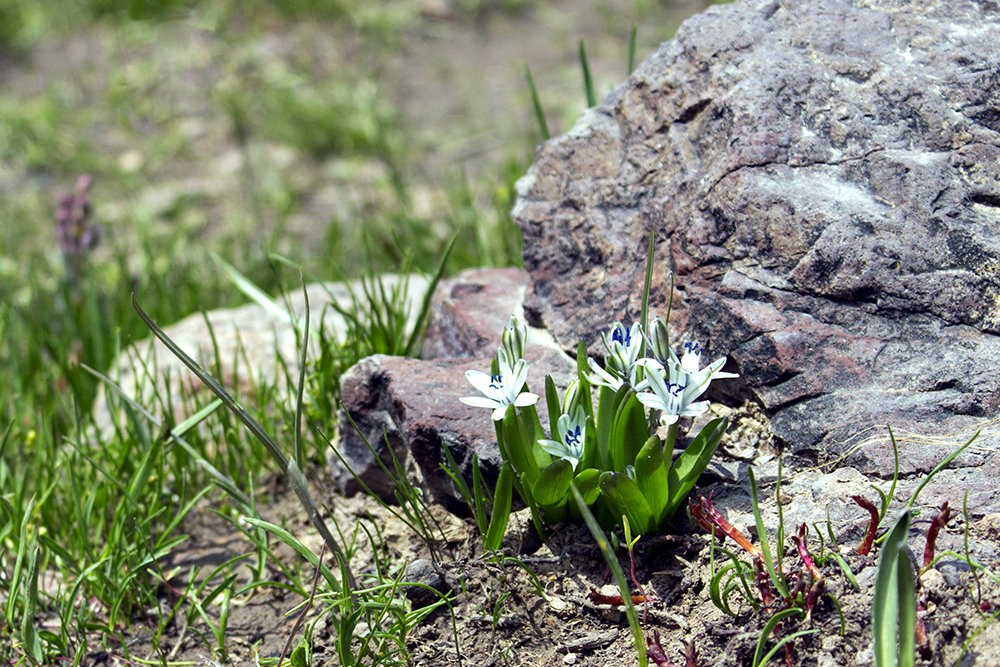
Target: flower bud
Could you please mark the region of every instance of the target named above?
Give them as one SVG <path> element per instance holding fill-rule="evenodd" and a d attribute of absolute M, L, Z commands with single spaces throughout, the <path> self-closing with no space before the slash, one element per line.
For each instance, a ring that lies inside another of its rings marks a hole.
<path fill-rule="evenodd" d="M 649 325 L 647 340 L 649 346 L 649 350 L 654 358 L 662 363 L 666 363 L 670 358 L 670 344 L 669 333 L 667 325 L 663 320 L 655 316 Z"/>
<path fill-rule="evenodd" d="M 563 414 L 572 414 L 576 409 L 580 407 L 579 382 L 578 380 L 573 380 L 569 385 L 564 396 L 563 407 Z"/>
<path fill-rule="evenodd" d="M 501 334 L 502 346 L 506 353 L 512 364 L 524 357 L 524 351 L 527 335 L 527 326 L 513 314 Z"/>

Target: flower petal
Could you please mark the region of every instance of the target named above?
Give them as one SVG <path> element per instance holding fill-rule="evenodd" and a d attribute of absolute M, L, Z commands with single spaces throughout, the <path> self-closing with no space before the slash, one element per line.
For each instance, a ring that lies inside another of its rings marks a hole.
<path fill-rule="evenodd" d="M 513 405 L 520 407 L 526 407 L 534 405 L 540 398 L 538 395 L 528 392 L 523 392 L 514 399 Z"/>
<path fill-rule="evenodd" d="M 489 374 L 476 370 L 466 370 L 464 374 L 472 386 L 482 393 L 488 396 L 494 396 L 495 390 L 489 386 L 492 382 L 492 378 Z"/>
<path fill-rule="evenodd" d="M 486 397 L 478 396 L 474 396 L 472 397 L 465 397 L 459 398 L 459 401 L 467 405 L 475 407 L 484 407 L 493 409 L 499 407 L 506 407 L 498 401 Z"/>

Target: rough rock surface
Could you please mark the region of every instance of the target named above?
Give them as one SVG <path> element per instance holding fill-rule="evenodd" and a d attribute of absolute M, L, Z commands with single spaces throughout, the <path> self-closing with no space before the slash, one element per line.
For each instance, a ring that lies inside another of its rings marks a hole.
<path fill-rule="evenodd" d="M 973 0 L 929 4 L 895 0 L 738 0 L 692 18 L 618 89 L 581 119 L 572 131 L 543 145 L 520 187 L 515 216 L 523 231 L 525 265 L 532 283 L 525 307 L 534 324 L 547 328 L 561 345 L 570 348 L 581 334 L 595 335 L 611 319 L 631 319 L 638 314 L 648 233 L 655 234 L 654 304 L 663 311 L 671 270 L 677 286 L 672 325 L 706 344 L 711 357 L 727 353 L 743 375 L 746 394 L 762 404 L 786 450 L 812 461 L 829 462 L 844 457 L 866 475 L 890 475 L 893 461 L 885 424 L 901 432 L 903 472 L 926 471 L 978 428 L 985 429 L 976 445 L 947 476 L 970 491 L 970 507 L 1000 506 L 997 413 L 1000 390 L 1000 57 L 1000 4 Z"/>

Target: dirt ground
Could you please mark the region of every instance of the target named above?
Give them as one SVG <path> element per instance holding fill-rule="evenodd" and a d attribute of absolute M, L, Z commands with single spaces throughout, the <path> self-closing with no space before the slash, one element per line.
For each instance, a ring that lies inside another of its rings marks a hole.
<path fill-rule="evenodd" d="M 630 665 L 639 664 L 623 607 L 606 599 L 619 594 L 600 551 L 584 525 L 564 524 L 552 529 L 544 545 L 539 543 L 524 510 L 514 514 L 505 542 L 507 558 L 483 553 L 480 538 L 471 520 L 454 517 L 438 505 L 432 508 L 448 537 L 433 544 L 436 554 L 401 522 L 366 496 L 343 499 L 321 483 L 316 489 L 317 497 L 335 498 L 335 516 L 341 526 L 375 525 L 382 537 L 381 561 L 398 567 L 426 558 L 443 577 L 452 609 L 439 608 L 409 633 L 406 648 L 414 665 Z M 640 539 L 634 553 L 633 593 L 647 596 L 636 608 L 646 637 L 656 634 L 671 665 L 751 666 L 761 629 L 781 603 L 756 611 L 736 593 L 728 597 L 734 616 L 725 615 L 710 599 L 712 568 L 709 536 L 680 518 L 676 535 Z M 832 558 L 820 568 L 826 579 L 821 597 L 809 620 L 794 619 L 778 636 L 804 630 L 812 632 L 795 640 L 790 653 L 780 652 L 771 664 L 835 666 L 871 665 L 871 599 L 876 560 L 858 556 L 855 550 L 866 527 L 866 514 L 858 508 L 858 521 L 833 528 L 861 590 L 854 589 Z M 1000 624 L 987 624 L 958 661 L 964 645 L 999 607 L 1000 585 L 981 575 L 978 585 L 962 562 L 948 557 L 921 577 L 921 618 L 928 638 L 920 665 L 1000 665 Z M 279 655 L 291 636 L 293 648 L 305 631 L 312 635 L 314 665 L 339 665 L 334 649 L 335 630 L 318 600 L 293 636 L 301 597 L 277 587 L 265 587 L 231 602 L 226 648 L 232 664 L 247 664 Z M 253 551 L 232 526 L 205 510 L 185 526 L 193 538 L 165 568 L 200 566 L 206 571 L 232 557 Z M 127 646 L 131 655 L 211 665 L 210 636 L 205 624 L 167 628 L 157 656 L 139 618 Z M 282 484 L 275 484 L 277 501 L 261 512 L 266 518 L 286 526 L 318 553 L 320 541 Z M 969 541 L 997 540 L 996 517 L 970 526 Z M 949 521 L 939 544 L 960 544 L 966 529 L 960 516 Z M 732 482 L 709 479 L 695 494 L 724 494 Z M 354 563 L 362 579 L 373 561 L 371 551 L 362 548 Z M 789 540 L 784 563 L 788 572 L 802 569 Z M 117 664 L 109 655 L 90 654 L 88 664 Z M 626 550 L 619 549 L 619 561 L 629 577 L 630 565 Z M 289 551 L 279 551 L 288 563 L 301 565 Z M 813 533 L 807 540 L 814 555 L 820 551 Z M 774 508 L 773 497 L 762 501 L 763 512 Z M 685 663 L 688 645 L 694 647 L 694 662 Z M 426 604 L 436 598 L 414 598 L 413 605 Z M 272 565 L 271 576 L 282 582 L 280 570 Z M 727 547 L 749 561 L 731 541 Z M 717 552 L 716 568 L 726 560 Z M 176 602 L 168 593 L 162 604 Z"/>

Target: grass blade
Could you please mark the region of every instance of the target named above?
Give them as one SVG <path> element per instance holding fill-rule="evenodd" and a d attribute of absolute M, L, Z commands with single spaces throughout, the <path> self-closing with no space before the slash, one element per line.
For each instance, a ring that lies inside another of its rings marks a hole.
<path fill-rule="evenodd" d="M 597 105 L 597 98 L 594 89 L 592 77 L 586 52 L 583 40 L 581 39 L 578 44 L 578 50 L 584 84 L 587 107 L 590 108 Z"/>
<path fill-rule="evenodd" d="M 302 327 L 297 318 L 238 270 L 215 253 L 211 251 L 210 255 L 216 264 L 242 293 L 276 318 L 302 331 Z"/>
<path fill-rule="evenodd" d="M 529 87 L 536 118 L 538 122 L 543 141 L 545 141 L 551 138 L 550 134 L 536 87 L 529 67 L 525 65 L 525 74 Z"/>
<path fill-rule="evenodd" d="M 787 587 L 775 568 L 762 516 L 760 512 L 758 492 L 756 481 L 752 468 L 748 467 L 747 471 L 751 485 L 752 505 L 762 553 L 766 569 L 773 585 L 783 599 L 788 597 Z"/>
<path fill-rule="evenodd" d="M 645 641 L 635 608 L 623 570 L 603 531 L 600 527 L 576 486 L 574 484 L 569 488 L 578 509 L 616 579 L 626 609 L 626 613 L 632 633 L 640 667 L 647 667 L 648 662 L 647 658 Z"/>
<path fill-rule="evenodd" d="M 634 70 L 637 35 L 637 26 L 633 25 L 630 35 L 629 42 L 627 64 L 627 74 L 631 75 Z"/>

